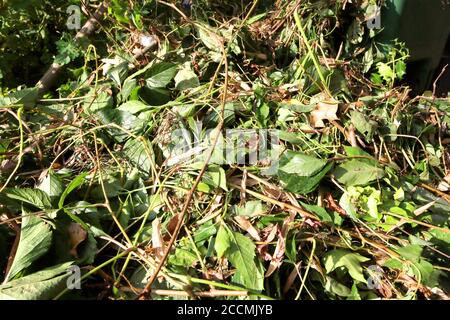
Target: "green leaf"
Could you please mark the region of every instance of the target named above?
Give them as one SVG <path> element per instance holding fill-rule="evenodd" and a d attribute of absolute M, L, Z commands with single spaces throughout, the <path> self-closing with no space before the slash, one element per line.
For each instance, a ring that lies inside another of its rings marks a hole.
<path fill-rule="evenodd" d="M 52 233 L 50 225 L 40 218 L 32 215 L 26 215 L 22 220 L 20 240 L 11 268 L 5 280 L 7 281 L 12 278 L 21 271 L 28 267 L 36 260 L 45 254 L 51 246 L 52 237 Z"/>
<path fill-rule="evenodd" d="M 87 173 L 83 173 L 79 175 L 78 175 L 75 179 L 71 181 L 62 194 L 59 201 L 58 206 L 59 209 L 62 209 L 64 205 L 64 202 L 67 197 L 71 192 L 77 188 L 84 182 L 86 177 L 89 174 Z"/>
<path fill-rule="evenodd" d="M 66 262 L 66 263 L 54 266 L 16 280 L 7 283 L 0 286 L 0 300 L 46 300 L 54 298 L 59 293 L 66 288 L 66 280 L 69 275 L 67 272 L 69 267 L 72 265 L 72 262 Z"/>
<path fill-rule="evenodd" d="M 378 62 L 380 63 L 377 63 L 378 72 L 385 82 L 391 82 L 395 77 L 394 72 L 391 67 L 387 64 L 382 62 Z"/>
<path fill-rule="evenodd" d="M 129 112 L 117 109 L 102 109 L 96 112 L 96 114 L 102 124 L 107 125 L 114 123 L 126 130 L 135 132 L 143 128 L 145 122 Z M 115 127 L 105 129 L 117 142 L 122 142 L 129 136 L 125 131 Z"/>
<path fill-rule="evenodd" d="M 357 253 L 342 249 L 337 249 L 332 251 L 327 252 L 324 256 L 324 265 L 327 273 L 331 272 L 337 268 L 341 267 L 345 267 L 348 271 L 351 277 L 356 280 L 365 283 L 366 281 L 363 275 L 362 270 L 360 263 L 365 262 L 371 260 Z"/>
<path fill-rule="evenodd" d="M 152 152 L 151 149 L 146 150 L 146 146 L 150 149 L 150 143 L 146 140 L 131 139 L 126 142 L 124 146 L 123 151 L 126 157 L 138 170 L 142 172 L 146 175 L 150 174 L 152 163 L 152 159 L 149 157 L 148 152 Z"/>
<path fill-rule="evenodd" d="M 50 197 L 44 191 L 37 189 L 31 189 L 27 188 L 21 189 L 15 189 L 9 188 L 4 191 L 5 195 L 10 198 L 16 200 L 29 204 L 33 205 L 33 206 L 43 210 L 52 208 Z"/>
<path fill-rule="evenodd" d="M 366 162 L 358 160 L 350 160 L 338 166 L 334 172 L 336 179 L 341 183 L 347 186 L 367 185 L 369 183 L 375 180 L 380 179 L 385 175 L 384 170 L 378 167 Z"/>
<path fill-rule="evenodd" d="M 291 151 L 287 151 L 280 161 L 280 165 L 279 170 L 289 174 L 296 174 L 300 176 L 312 176 L 321 170 L 327 163 L 327 161 L 306 155 L 302 153 Z"/>
<path fill-rule="evenodd" d="M 227 229 L 225 228 L 223 224 L 219 227 L 216 238 L 214 247 L 217 253 L 218 257 L 218 258 L 222 258 L 225 254 L 225 252 L 229 249 L 231 245 L 230 240 Z"/>
<path fill-rule="evenodd" d="M 217 188 L 219 187 L 226 191 L 228 191 L 227 185 L 226 182 L 226 174 L 224 169 L 220 167 L 210 167 L 206 173 L 203 178 L 206 181 L 203 181 Z"/>
<path fill-rule="evenodd" d="M 121 105 L 118 109 L 119 110 L 131 113 L 131 114 L 135 114 L 139 113 L 143 111 L 148 111 L 150 107 L 142 102 L 137 100 L 132 100 L 134 101 L 129 101 Z"/>
<path fill-rule="evenodd" d="M 39 186 L 38 189 L 44 191 L 49 197 L 52 203 L 56 203 L 59 199 L 64 189 L 63 184 L 61 180 L 58 175 L 51 171 L 50 170 Z"/>
<path fill-rule="evenodd" d="M 164 88 L 170 83 L 177 73 L 177 65 L 171 63 L 165 62 L 161 62 L 152 66 L 146 73 L 146 83 L 148 87 L 153 88 Z"/>
<path fill-rule="evenodd" d="M 28 88 L 8 94 L 10 95 L 7 96 L 0 96 L 0 107 L 2 107 L 15 104 L 18 105 L 22 104 L 25 105 L 33 105 L 36 101 L 38 97 L 38 89 L 36 88 Z"/>
<path fill-rule="evenodd" d="M 282 171 L 278 171 L 278 175 L 283 184 L 285 190 L 296 193 L 305 195 L 315 190 L 320 182 L 331 169 L 333 165 L 330 163 L 320 171 L 312 176 L 299 176 L 295 174 L 289 174 Z"/>
<path fill-rule="evenodd" d="M 193 70 L 187 69 L 184 68 L 179 71 L 175 77 L 175 88 L 178 90 L 185 90 L 198 87 L 200 84 L 199 80 L 197 76 Z"/>
<path fill-rule="evenodd" d="M 321 221 L 333 223 L 333 220 L 329 213 L 323 208 L 315 205 L 309 205 L 302 202 L 301 201 L 302 208 L 303 206 L 306 210 L 316 214 L 320 219 Z"/>
<path fill-rule="evenodd" d="M 350 114 L 351 119 L 351 123 L 354 125 L 358 132 L 364 135 L 367 141 L 371 142 L 374 134 L 378 126 L 378 123 L 372 120 L 367 119 L 365 115 L 362 113 L 358 111 L 351 111 Z"/>
<path fill-rule="evenodd" d="M 397 252 L 404 258 L 411 261 L 415 262 L 419 261 L 420 258 L 423 250 L 421 246 L 417 245 L 408 245 L 406 246 L 397 248 Z"/>
<path fill-rule="evenodd" d="M 212 28 L 204 24 L 200 25 L 201 24 L 198 24 L 197 31 L 200 39 L 205 46 L 209 49 L 216 52 L 219 52 L 222 45 L 222 44 L 219 37 L 217 36 Z"/>
<path fill-rule="evenodd" d="M 350 296 L 351 294 L 351 290 L 347 287 L 339 282 L 333 278 L 327 276 L 326 278 L 326 282 L 324 287 L 326 291 L 330 292 L 339 296 L 346 297 Z"/>
<path fill-rule="evenodd" d="M 92 88 L 84 100 L 83 108 L 87 114 L 93 114 L 102 109 L 110 108 L 114 105 L 114 101 L 112 96 L 108 92 L 108 87 L 98 89 Z"/>
<path fill-rule="evenodd" d="M 267 207 L 259 200 L 254 200 L 252 201 L 246 201 L 243 207 L 241 206 L 234 206 L 235 213 L 238 215 L 247 216 L 251 217 L 260 216 L 267 212 Z"/>
<path fill-rule="evenodd" d="M 344 149 L 348 157 L 368 157 L 366 158 L 362 158 L 358 159 L 359 161 L 366 162 L 374 166 L 378 166 L 378 161 L 373 157 L 369 154 L 360 148 L 356 147 L 346 146 L 344 146 Z"/>
<path fill-rule="evenodd" d="M 234 279 L 239 281 L 239 283 L 250 289 L 257 290 L 261 290 L 261 282 L 264 277 L 258 269 L 255 262 L 255 253 L 256 247 L 252 240 L 241 234 L 242 233 L 228 231 L 230 238 L 230 246 L 226 252 L 226 256 L 233 266 L 237 268 L 237 273 Z"/>

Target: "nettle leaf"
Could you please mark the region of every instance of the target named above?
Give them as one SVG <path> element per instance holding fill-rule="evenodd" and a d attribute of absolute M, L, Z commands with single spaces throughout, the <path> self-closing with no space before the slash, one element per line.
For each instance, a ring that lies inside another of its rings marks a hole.
<path fill-rule="evenodd" d="M 372 164 L 359 160 L 350 160 L 340 165 L 335 169 L 334 174 L 337 180 L 344 185 L 349 186 L 366 185 L 375 180 L 380 179 L 385 175 L 384 170 Z"/>
<path fill-rule="evenodd" d="M 52 208 L 52 206 L 49 195 L 45 192 L 39 189 L 32 189 L 28 188 L 20 189 L 15 189 L 9 188 L 4 191 L 5 195 L 9 198 L 23 202 L 27 204 L 33 205 L 33 206 L 43 210 Z"/>
<path fill-rule="evenodd" d="M 328 252 L 324 255 L 324 264 L 327 274 L 335 270 L 336 268 L 343 267 L 347 269 L 351 277 L 356 280 L 364 283 L 367 281 L 364 277 L 362 272 L 362 268 L 360 264 L 364 262 L 371 260 L 357 253 L 342 249 L 337 249 L 332 251 Z"/>
<path fill-rule="evenodd" d="M 224 169 L 220 167 L 210 167 L 206 173 L 203 178 L 205 183 L 206 183 L 216 188 L 220 187 L 222 189 L 226 191 L 228 191 L 227 185 L 226 182 L 226 174 Z"/>
<path fill-rule="evenodd" d="M 268 209 L 266 205 L 261 202 L 263 201 L 257 200 L 252 200 L 254 201 L 249 201 L 245 202 L 244 206 L 234 206 L 234 211 L 236 215 L 253 217 L 263 215 L 268 211 Z"/>
<path fill-rule="evenodd" d="M 84 111 L 88 114 L 95 114 L 99 110 L 113 107 L 114 103 L 114 99 L 109 92 L 109 87 L 102 87 L 104 88 L 96 89 L 94 88 L 90 90 L 84 101 L 83 105 Z"/>
<path fill-rule="evenodd" d="M 22 220 L 20 240 L 11 268 L 6 278 L 7 281 L 29 266 L 35 261 L 47 252 L 51 245 L 52 237 L 52 233 L 50 225 L 40 218 L 32 215 L 26 215 Z"/>
<path fill-rule="evenodd" d="M 375 166 L 378 165 L 378 161 L 372 156 L 360 148 L 356 147 L 346 146 L 344 146 L 344 149 L 348 157 L 367 157 L 365 158 L 360 158 L 357 160 L 364 162 L 366 162 L 370 164 Z"/>
<path fill-rule="evenodd" d="M 209 49 L 213 51 L 219 52 L 222 45 L 222 43 L 220 37 L 216 34 L 216 30 L 212 29 L 211 27 L 204 24 L 200 25 L 201 24 L 198 24 L 197 31 L 200 39 L 205 46 Z"/>
<path fill-rule="evenodd" d="M 374 134 L 379 124 L 375 121 L 367 119 L 365 115 L 362 113 L 358 111 L 351 111 L 350 114 L 351 122 L 355 127 L 359 133 L 363 134 L 367 140 L 367 141 L 371 142 Z"/>
<path fill-rule="evenodd" d="M 146 123 L 131 113 L 126 111 L 115 109 L 101 109 L 96 113 L 102 124 L 107 125 L 113 123 L 126 130 L 136 132 L 143 128 Z M 106 130 L 117 142 L 122 142 L 129 136 L 126 132 L 116 127 L 111 127 Z"/>
<path fill-rule="evenodd" d="M 54 298 L 55 296 L 66 288 L 66 280 L 69 275 L 68 270 L 72 263 L 73 262 L 67 262 L 43 270 L 21 278 L 9 282 L 0 286 L 0 300 L 46 300 Z"/>
<path fill-rule="evenodd" d="M 161 62 L 152 66 L 146 73 L 146 83 L 148 87 L 153 88 L 163 88 L 167 86 L 174 78 L 178 71 L 178 65 L 167 62 Z"/>

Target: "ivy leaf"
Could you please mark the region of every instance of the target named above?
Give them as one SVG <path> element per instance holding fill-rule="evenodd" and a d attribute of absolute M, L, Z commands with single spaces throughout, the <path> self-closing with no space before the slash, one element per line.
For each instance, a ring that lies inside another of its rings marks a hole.
<path fill-rule="evenodd" d="M 328 252 L 324 255 L 324 264 L 327 274 L 340 267 L 345 267 L 348 271 L 351 277 L 356 280 L 365 283 L 366 281 L 363 275 L 362 270 L 360 263 L 365 262 L 371 260 L 357 253 L 354 253 L 347 250 L 341 249 L 337 249 L 332 251 Z"/>
<path fill-rule="evenodd" d="M 6 278 L 7 281 L 32 264 L 36 260 L 45 254 L 51 246 L 52 237 L 52 233 L 50 225 L 40 218 L 33 215 L 25 215 L 22 221 L 20 240 L 15 257 L 10 270 Z"/>
<path fill-rule="evenodd" d="M 383 169 L 361 160 L 350 160 L 338 166 L 334 172 L 336 179 L 341 183 L 347 186 L 367 185 L 369 183 L 375 180 L 380 179 L 384 176 L 385 173 Z"/>

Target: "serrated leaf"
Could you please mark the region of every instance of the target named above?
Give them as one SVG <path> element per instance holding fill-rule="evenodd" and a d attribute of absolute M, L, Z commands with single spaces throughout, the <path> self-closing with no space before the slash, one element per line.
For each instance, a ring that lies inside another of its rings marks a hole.
<path fill-rule="evenodd" d="M 356 160 L 350 160 L 338 166 L 334 172 L 336 179 L 341 183 L 347 186 L 351 186 L 366 185 L 374 180 L 381 179 L 385 174 L 384 170 L 378 167 L 364 161 Z"/>
<path fill-rule="evenodd" d="M 72 265 L 72 262 L 68 262 L 48 268 L 27 276 L 12 281 L 2 285 L 0 285 L 0 300 L 44 300 L 53 298 L 66 287 L 66 280 L 69 275 L 67 272 L 69 267 Z"/>
<path fill-rule="evenodd" d="M 351 277 L 356 280 L 364 283 L 367 281 L 364 277 L 362 272 L 362 268 L 360 264 L 364 262 L 371 260 L 357 253 L 342 249 L 337 249 L 332 251 L 327 252 L 324 256 L 324 266 L 328 274 L 337 268 L 341 267 L 345 267 L 348 271 Z"/>
<path fill-rule="evenodd" d="M 197 28 L 198 34 L 200 39 L 205 46 L 209 49 L 216 52 L 220 51 L 222 44 L 219 37 L 217 36 L 211 28 L 205 25 L 200 26 L 200 24 Z"/>
<path fill-rule="evenodd" d="M 228 231 L 230 239 L 230 246 L 226 252 L 226 256 L 228 259 L 237 270 L 239 279 L 241 284 L 250 289 L 259 290 L 261 280 L 264 276 L 259 272 L 255 262 L 255 253 L 256 247 L 252 240 L 241 234 L 242 233 Z"/>
<path fill-rule="evenodd" d="M 57 175 L 51 171 L 49 171 L 38 187 L 38 189 L 44 191 L 49 197 L 52 203 L 56 203 L 59 199 L 64 189 L 63 184 L 61 180 L 58 175 Z"/>
<path fill-rule="evenodd" d="M 36 260 L 45 254 L 51 246 L 52 237 L 52 233 L 50 225 L 40 218 L 33 215 L 26 215 L 22 220 L 20 240 L 14 259 L 6 279 L 6 281 L 12 278 L 21 271 L 28 267 Z"/>
<path fill-rule="evenodd" d="M 9 188 L 4 191 L 5 195 L 10 198 L 16 200 L 29 204 L 33 205 L 33 206 L 43 210 L 48 209 L 52 207 L 50 199 L 46 192 L 38 189 L 31 189 L 27 188 L 21 189 L 15 189 Z"/>

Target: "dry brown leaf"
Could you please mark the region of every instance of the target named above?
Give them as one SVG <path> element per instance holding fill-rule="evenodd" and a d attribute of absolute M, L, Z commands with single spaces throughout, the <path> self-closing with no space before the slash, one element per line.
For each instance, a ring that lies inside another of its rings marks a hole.
<path fill-rule="evenodd" d="M 77 249 L 80 244 L 87 238 L 87 231 L 83 229 L 81 225 L 77 223 L 73 222 L 71 222 L 67 230 L 69 236 L 69 240 L 71 245 L 70 254 L 76 258 L 78 258 L 78 254 Z"/>
<path fill-rule="evenodd" d="M 249 233 L 251 237 L 257 241 L 261 241 L 261 238 L 258 231 L 251 223 L 248 219 L 249 218 L 241 216 L 237 216 L 234 218 L 240 228 Z"/>
<path fill-rule="evenodd" d="M 332 121 L 337 120 L 338 103 L 335 101 L 323 101 L 318 103 L 315 110 L 311 112 L 310 122 L 313 127 L 317 128 L 321 128 L 325 127 L 324 120 Z"/>
<path fill-rule="evenodd" d="M 296 212 L 292 212 L 284 221 L 281 230 L 277 232 L 278 236 L 277 246 L 276 247 L 269 266 L 267 271 L 264 277 L 269 277 L 273 272 L 279 268 L 282 262 L 285 253 L 286 245 L 286 237 L 290 226 L 294 220 L 297 213 Z"/>
<path fill-rule="evenodd" d="M 164 243 L 161 230 L 161 222 L 159 218 L 156 218 L 152 223 L 152 249 L 154 249 L 155 254 L 160 260 L 164 255 Z"/>

